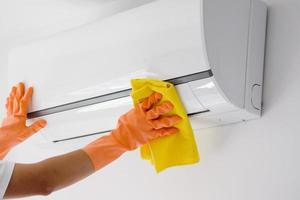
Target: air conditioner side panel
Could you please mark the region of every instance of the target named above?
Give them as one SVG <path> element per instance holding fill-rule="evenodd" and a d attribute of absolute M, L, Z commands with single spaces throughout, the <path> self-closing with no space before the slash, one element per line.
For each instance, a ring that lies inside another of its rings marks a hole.
<path fill-rule="evenodd" d="M 251 5 L 251 0 L 203 0 L 204 29 L 207 53 L 210 65 L 219 88 L 221 88 L 228 99 L 237 107 L 244 108 L 244 103 L 246 74 L 249 24 L 249 20 Z"/>
<path fill-rule="evenodd" d="M 253 0 L 251 12 L 250 28 L 249 35 L 249 41 L 247 61 L 246 91 L 245 98 L 245 106 L 246 110 L 252 113 L 257 115 L 261 115 L 262 109 L 262 98 L 263 82 L 264 66 L 265 44 L 266 34 L 267 6 L 262 2 L 258 0 Z"/>

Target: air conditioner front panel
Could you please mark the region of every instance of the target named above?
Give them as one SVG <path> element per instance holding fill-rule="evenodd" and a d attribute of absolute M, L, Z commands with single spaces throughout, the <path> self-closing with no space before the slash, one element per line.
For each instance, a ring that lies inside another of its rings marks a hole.
<path fill-rule="evenodd" d="M 72 102 L 118 91 L 130 88 L 130 79 L 146 77 L 165 80 L 205 71 L 210 69 L 207 57 L 203 32 L 202 11 L 202 1 L 198 0 L 183 1 L 179 0 L 160 0 L 143 5 L 68 31 L 64 32 L 27 44 L 12 49 L 9 59 L 9 77 L 10 85 L 23 79 L 27 84 L 35 86 L 34 107 L 30 108 L 31 112 Z"/>
<path fill-rule="evenodd" d="M 124 97 L 92 105 L 55 113 L 43 116 L 43 118 L 47 120 L 49 125 L 47 129 L 42 132 L 44 136 L 48 141 L 59 142 L 97 134 L 104 134 L 115 128 L 118 118 L 124 113 L 128 112 L 133 107 L 131 96 Z M 207 82 L 203 82 L 203 85 L 198 84 L 199 87 L 193 91 L 189 84 L 190 83 L 180 84 L 176 86 L 176 87 L 187 112 L 191 117 L 202 113 L 206 113 L 210 112 L 208 108 L 202 105 L 201 101 L 197 98 L 195 98 L 195 90 L 210 90 L 212 94 L 217 92 L 214 87 L 206 88 Z M 207 78 L 208 82 L 212 78 Z"/>
<path fill-rule="evenodd" d="M 115 127 L 118 119 L 121 115 L 133 108 L 131 96 L 127 96 L 91 105 L 54 113 L 48 115 L 44 115 L 43 118 L 47 120 L 49 125 L 48 128 L 42 131 L 43 136 L 45 137 L 47 141 L 56 142 L 63 142 L 71 140 L 76 140 L 79 138 L 105 134 L 109 132 Z M 254 119 L 258 117 L 240 109 L 229 102 L 219 91 L 213 77 L 192 81 L 182 84 L 178 84 L 176 87 L 182 102 L 190 118 L 193 129 L 200 129 L 223 125 L 229 123 L 233 123 L 245 120 Z"/>
<path fill-rule="evenodd" d="M 258 0 L 181 0 L 157 0 L 95 21 L 91 23 L 69 30 L 11 49 L 9 56 L 8 79 L 11 85 L 21 81 L 34 86 L 35 90 L 32 106 L 29 110 L 29 118 L 44 117 L 50 125 L 43 132 L 48 141 L 64 141 L 96 134 L 102 134 L 114 128 L 120 115 L 132 108 L 132 103 L 130 97 L 130 80 L 134 78 L 151 78 L 165 80 L 175 83 L 182 101 L 189 115 L 194 129 L 206 128 L 253 119 L 260 117 L 263 67 L 263 56 L 267 10 L 265 5 Z"/>

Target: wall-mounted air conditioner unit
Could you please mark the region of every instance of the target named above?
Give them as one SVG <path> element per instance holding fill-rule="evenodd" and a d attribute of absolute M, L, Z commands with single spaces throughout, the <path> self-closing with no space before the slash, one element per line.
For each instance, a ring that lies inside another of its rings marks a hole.
<path fill-rule="evenodd" d="M 132 102 L 130 96 L 130 79 L 146 77 L 167 80 L 174 83 L 178 90 L 195 129 L 204 128 L 258 118 L 261 114 L 262 89 L 266 19 L 267 8 L 260 0 L 157 0 L 107 17 L 89 24 L 23 45 L 13 49 L 10 54 L 9 63 L 9 79 L 12 84 L 21 80 L 35 87 L 33 106 L 30 110 L 29 118 L 33 118 L 42 116 L 47 119 L 49 124 L 45 136 L 52 141 L 61 141 L 107 131 L 115 127 L 118 117 L 132 107 Z"/>

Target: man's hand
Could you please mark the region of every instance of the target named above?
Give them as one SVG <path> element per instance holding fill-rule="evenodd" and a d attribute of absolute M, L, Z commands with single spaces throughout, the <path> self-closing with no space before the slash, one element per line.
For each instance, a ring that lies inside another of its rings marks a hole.
<path fill-rule="evenodd" d="M 3 121 L 0 130 L 0 159 L 2 159 L 8 152 L 11 148 L 22 142 L 35 133 L 46 126 L 46 121 L 41 119 L 35 122 L 29 126 L 26 126 L 27 112 L 27 108 L 30 103 L 33 91 L 33 89 L 31 86 L 25 93 L 25 87 L 23 83 L 19 83 L 17 87 L 13 87 L 9 96 L 6 103 L 7 115 Z"/>

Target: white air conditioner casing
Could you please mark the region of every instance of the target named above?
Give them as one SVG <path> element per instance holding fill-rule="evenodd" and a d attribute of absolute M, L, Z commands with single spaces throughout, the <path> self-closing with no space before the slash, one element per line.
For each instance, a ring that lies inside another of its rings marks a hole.
<path fill-rule="evenodd" d="M 35 91 L 30 116 L 32 118 L 43 116 L 48 122 L 48 127 L 44 134 L 50 141 L 60 141 L 101 132 L 105 132 L 114 128 L 118 117 L 133 106 L 129 96 L 130 82 L 131 78 L 141 78 L 145 77 L 171 81 L 175 83 L 183 102 L 190 117 L 194 129 L 206 128 L 253 119 L 259 118 L 261 114 L 265 36 L 267 8 L 260 0 L 157 0 L 112 14 L 90 23 L 18 46 L 11 50 L 9 57 L 9 79 L 11 84 L 22 80 L 28 85 L 34 85 Z"/>

